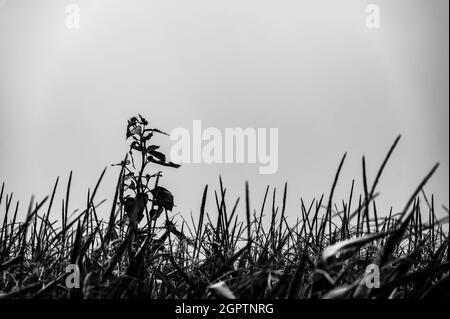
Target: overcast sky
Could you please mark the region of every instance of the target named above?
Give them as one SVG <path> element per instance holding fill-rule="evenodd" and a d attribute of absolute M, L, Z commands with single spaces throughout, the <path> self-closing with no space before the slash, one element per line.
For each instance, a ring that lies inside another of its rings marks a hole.
<path fill-rule="evenodd" d="M 244 181 L 250 181 L 252 208 L 260 207 L 266 185 L 281 187 L 288 181 L 288 215 L 297 217 L 300 195 L 308 201 L 329 191 L 341 156 L 347 151 L 348 155 L 338 187 L 337 200 L 347 196 L 353 178 L 361 191 L 361 155 L 366 154 L 370 182 L 386 152 L 399 133 L 403 137 L 380 183 L 379 211 L 384 214 L 391 205 L 400 210 L 422 178 L 437 161 L 442 165 L 425 190 L 435 194 L 437 205 L 449 203 L 449 86 L 448 0 L 351 0 L 257 1 L 241 0 L 213 1 L 209 0 L 103 1 L 0 0 L 0 181 L 5 181 L 8 193 L 13 191 L 17 199 L 26 200 L 33 194 L 41 197 L 50 192 L 57 175 L 66 181 L 70 170 L 74 171 L 71 209 L 83 206 L 88 186 L 92 188 L 103 168 L 122 159 L 127 149 L 125 130 L 127 118 L 141 112 L 156 127 L 169 132 L 178 126 L 191 130 L 193 119 L 201 119 L 203 127 L 279 128 L 279 162 L 277 174 L 258 175 L 258 165 L 233 164 L 186 164 L 177 170 L 167 170 L 162 182 L 175 196 L 176 212 L 198 212 L 204 185 L 218 186 L 218 175 L 222 175 L 231 200 L 244 194 Z M 380 7 L 380 29 L 367 29 L 365 8 L 371 2 Z M 111 200 L 118 169 L 110 167 L 98 196 Z M 65 7 L 72 2 L 80 8 L 80 29 L 67 29 Z M 159 139 L 165 151 L 174 143 L 168 139 Z M 210 211 L 215 202 L 210 196 Z"/>

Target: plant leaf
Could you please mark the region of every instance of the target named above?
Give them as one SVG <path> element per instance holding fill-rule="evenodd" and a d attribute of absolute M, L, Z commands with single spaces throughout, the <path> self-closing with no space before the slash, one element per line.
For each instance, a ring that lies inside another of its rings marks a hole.
<path fill-rule="evenodd" d="M 155 188 L 150 191 L 153 196 L 155 204 L 164 208 L 167 210 L 171 211 L 173 208 L 174 204 L 173 195 L 168 190 L 163 187 L 159 186 L 156 186 Z"/>

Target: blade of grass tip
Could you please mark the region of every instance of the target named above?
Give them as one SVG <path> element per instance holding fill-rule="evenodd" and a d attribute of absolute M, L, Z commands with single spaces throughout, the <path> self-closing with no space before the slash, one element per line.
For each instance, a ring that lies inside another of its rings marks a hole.
<path fill-rule="evenodd" d="M 100 240 L 101 248 L 103 252 L 104 255 L 106 255 L 105 241 L 102 232 L 101 227 L 95 207 L 91 201 L 91 205 L 96 224 L 96 230 L 98 231 Z"/>
<path fill-rule="evenodd" d="M 374 218 L 375 222 L 376 232 L 379 232 L 379 228 L 378 217 L 377 209 L 375 201 L 373 203 Z"/>
<path fill-rule="evenodd" d="M 70 261 L 71 264 L 75 264 L 77 261 L 79 254 L 81 250 L 81 244 L 82 230 L 82 226 L 80 222 L 78 220 L 76 234 L 75 239 L 72 250 Z"/>
<path fill-rule="evenodd" d="M 434 206 L 435 208 L 434 199 L 434 195 L 432 195 L 431 198 L 431 210 L 430 210 L 432 221 L 431 225 L 433 225 L 437 219 L 435 215 L 435 211 Z M 435 234 L 435 230 L 433 226 L 432 228 L 432 244 L 433 252 L 435 251 L 436 239 Z"/>
<path fill-rule="evenodd" d="M 359 229 L 361 221 L 361 194 L 359 197 L 357 218 L 356 233 L 356 237 L 360 236 L 359 235 Z"/>
<path fill-rule="evenodd" d="M 2 247 L 3 246 L 0 257 L 0 263 L 1 265 L 5 257 L 6 251 L 6 246 L 8 238 L 8 230 L 7 219 L 8 217 L 10 204 L 12 199 L 12 194 L 10 199 L 9 200 L 7 194 L 6 197 L 6 206 L 5 215 L 3 223 L 0 234 L 0 243 L 3 243 Z"/>
<path fill-rule="evenodd" d="M 325 231 L 324 231 L 327 224 L 327 222 L 326 213 L 322 219 L 321 217 L 320 227 L 319 227 L 319 231 L 318 235 L 319 235 L 318 241 L 320 249 L 324 248 L 323 247 L 323 244 L 324 240 L 326 237 Z M 322 230 L 321 232 L 320 230 L 321 228 Z"/>
<path fill-rule="evenodd" d="M 89 213 L 88 213 L 89 215 L 86 232 L 86 236 L 93 234 L 94 230 L 94 224 L 95 218 L 93 212 L 92 208 L 91 210 L 92 204 L 90 193 L 88 189 L 87 199 L 86 208 L 87 209 Z"/>
<path fill-rule="evenodd" d="M 369 216 L 369 196 L 367 182 L 367 175 L 365 157 L 364 155 L 362 158 L 363 181 L 363 182 L 365 201 L 364 199 L 365 204 L 363 210 L 362 219 L 363 217 L 363 224 L 365 218 L 367 226 L 367 231 L 370 235 Z"/>
<path fill-rule="evenodd" d="M 266 189 L 263 201 L 260 212 L 256 234 L 256 237 L 259 237 L 259 235 L 261 228 L 263 216 L 264 208 L 265 208 L 265 204 L 266 202 L 269 189 L 269 186 L 267 186 Z"/>
<path fill-rule="evenodd" d="M 406 204 L 403 210 L 400 215 L 399 221 L 401 222 L 406 214 L 409 208 L 414 201 L 417 196 L 433 175 L 438 168 L 440 164 L 438 163 L 434 165 L 434 166 L 431 170 L 421 182 L 412 195 Z"/>
<path fill-rule="evenodd" d="M 207 196 L 208 189 L 208 185 L 206 185 L 204 189 L 202 199 L 200 211 L 198 224 L 197 229 L 197 233 L 194 245 L 194 251 L 193 255 L 195 259 L 195 254 L 197 250 L 197 259 L 199 254 L 200 248 L 199 243 L 203 229 L 202 229 L 205 211 L 206 200 Z"/>
<path fill-rule="evenodd" d="M 95 217 L 92 215 L 94 215 L 93 210 L 91 210 L 90 215 L 89 221 L 90 227 L 89 233 L 87 234 L 88 236 L 94 233 L 94 223 Z M 88 209 L 93 207 L 93 203 L 91 200 L 88 205 Z M 90 200 L 89 196 L 88 199 L 89 200 Z"/>
<path fill-rule="evenodd" d="M 8 249 L 7 247 L 6 252 L 9 252 L 11 249 L 14 243 L 15 233 L 14 231 L 19 207 L 19 201 L 17 201 L 16 204 L 15 212 L 11 224 L 10 235 Z"/>
<path fill-rule="evenodd" d="M 335 189 L 336 188 L 340 173 L 347 155 L 345 152 L 341 160 L 337 171 L 334 179 L 330 194 L 328 201 L 326 214 L 325 219 L 325 221 L 329 221 L 328 226 L 329 224 L 329 232 L 331 235 L 331 218 L 332 202 Z M 322 236 L 323 229 L 326 224 L 327 223 L 323 223 L 324 226 L 319 229 L 320 239 Z M 321 246 L 322 242 L 320 245 Z"/>
<path fill-rule="evenodd" d="M 418 209 L 416 208 L 419 206 L 419 202 L 418 201 L 416 206 L 415 204 L 413 211 L 411 213 L 411 220 L 409 224 L 409 228 L 408 232 L 409 232 L 407 239 L 408 245 L 407 254 L 410 254 L 411 252 L 412 239 L 413 229 L 414 217 Z M 419 201 L 419 197 L 417 200 Z"/>
<path fill-rule="evenodd" d="M 7 219 L 9 212 L 10 206 L 12 199 L 13 196 L 12 193 L 10 197 L 9 198 L 7 194 L 6 197 L 6 204 L 4 220 L 1 228 L 0 237 L 0 242 L 4 242 L 2 241 L 7 238 Z"/>
<path fill-rule="evenodd" d="M 431 209 L 431 205 L 426 194 L 424 190 L 422 189 L 421 191 L 422 195 L 424 198 L 427 205 L 429 209 Z"/>
<path fill-rule="evenodd" d="M 374 194 L 376 187 L 383 172 L 387 163 L 401 138 L 401 135 L 398 135 L 396 139 L 391 147 L 388 152 L 378 171 L 375 179 L 370 192 L 369 194 L 369 198 L 372 198 Z"/>
<path fill-rule="evenodd" d="M 281 222 L 287 226 L 282 235 L 279 237 L 278 244 L 274 252 L 276 256 L 281 256 L 284 251 L 289 251 L 289 247 L 285 248 L 285 246 L 289 246 L 289 241 L 291 233 L 290 229 L 286 221 L 286 218 L 284 218 Z"/>
<path fill-rule="evenodd" d="M 237 245 L 238 240 L 241 238 L 241 235 L 243 231 L 243 224 L 241 221 L 239 224 L 239 229 L 235 228 L 237 229 L 236 237 L 235 235 L 235 240 L 233 244 L 234 246 L 238 246 Z M 249 247 L 251 246 L 246 246 Z M 234 231 L 233 232 L 234 234 Z"/>
<path fill-rule="evenodd" d="M 228 228 L 229 230 L 229 226 L 230 226 L 234 216 L 235 216 L 236 210 L 240 200 L 240 198 L 239 196 L 236 200 L 231 213 L 229 217 L 228 218 L 227 225 L 228 223 Z"/>
<path fill-rule="evenodd" d="M 104 239 L 106 243 L 108 243 L 113 231 L 115 222 L 115 213 L 117 201 L 119 194 L 122 180 L 125 168 L 125 164 L 127 160 L 128 156 L 128 152 L 121 164 L 121 168 L 115 189 L 115 193 L 114 196 L 110 213 L 108 225 L 106 233 Z"/>
<path fill-rule="evenodd" d="M 341 223 L 341 228 L 340 230 L 342 240 L 347 238 L 347 226 L 348 224 L 347 219 L 347 215 L 348 211 L 347 204 L 342 199 L 342 203 L 343 217 Z"/>
<path fill-rule="evenodd" d="M 64 212 L 65 218 L 66 223 L 67 221 L 68 212 L 69 202 L 70 192 L 72 177 L 72 170 L 70 173 L 68 182 L 66 191 L 65 204 Z"/>
<path fill-rule="evenodd" d="M 318 218 L 319 218 L 318 214 L 320 210 L 324 196 L 324 194 L 322 194 L 319 200 L 315 202 L 315 211 L 314 215 L 312 219 L 311 227 L 310 227 L 307 239 L 308 244 L 310 240 L 311 238 L 315 244 L 316 242 L 317 234 L 317 230 Z M 315 200 L 314 198 L 313 202 L 314 204 L 314 200 Z"/>
<path fill-rule="evenodd" d="M 282 238 L 287 238 L 287 243 L 288 247 L 287 251 L 289 251 L 289 244 L 290 246 L 289 238 L 294 244 L 295 240 L 295 239 L 293 235 L 293 229 L 291 229 L 287 221 L 287 219 L 285 216 L 284 221 L 284 222 L 286 229 L 284 230 Z M 298 227 L 298 219 L 296 225 L 294 225 L 294 227 Z M 283 247 L 283 245 L 280 246 Z"/>
<path fill-rule="evenodd" d="M 343 215 L 345 214 L 344 210 L 340 211 L 339 208 L 335 202 L 334 205 L 333 203 L 334 207 L 334 208 L 336 212 L 336 214 L 334 214 L 334 217 L 338 217 L 341 222 L 343 221 Z"/>
<path fill-rule="evenodd" d="M 232 210 L 229 218 L 228 219 L 228 229 L 230 229 L 230 227 L 229 227 L 231 224 L 233 220 L 234 215 L 236 214 L 236 210 L 240 200 L 242 199 L 239 196 L 236 200 L 235 204 L 234 202 L 233 210 Z M 229 235 L 228 238 L 230 237 Z"/>
<path fill-rule="evenodd" d="M 270 238 L 274 239 L 274 237 L 276 218 L 277 210 L 275 209 L 276 191 L 276 186 L 273 190 L 272 199 L 272 215 L 271 219 L 270 228 L 269 232 Z"/>
<path fill-rule="evenodd" d="M 31 220 L 33 210 L 34 202 L 34 195 L 32 195 L 31 200 L 30 200 L 25 221 L 22 225 L 21 230 L 22 228 L 22 243 L 20 249 L 20 254 L 18 255 L 22 256 L 24 250 L 26 245 L 27 236 L 27 232 L 29 225 L 29 223 Z"/>
<path fill-rule="evenodd" d="M 22 228 L 22 242 L 19 255 L 21 259 L 21 265 L 20 269 L 22 269 L 24 260 L 24 256 L 25 252 L 27 237 L 27 233 L 29 226 L 30 223 L 33 217 L 47 200 L 48 196 L 43 199 L 36 207 L 33 211 L 32 209 L 34 201 L 34 196 L 32 196 L 29 207 L 26 220 L 25 221 L 21 228 Z"/>
<path fill-rule="evenodd" d="M 38 234 L 40 241 L 44 240 L 42 238 L 43 234 L 45 234 L 47 229 L 47 225 L 49 222 L 49 217 L 50 213 L 53 203 L 57 187 L 59 181 L 59 177 L 57 177 L 50 199 L 49 206 L 48 206 L 46 214 L 45 213 L 42 223 L 41 221 L 41 226 L 39 230 L 39 236 Z"/>
<path fill-rule="evenodd" d="M 65 208 L 64 210 L 65 205 L 64 203 L 64 199 L 62 199 L 61 211 L 62 217 L 61 237 L 61 248 L 60 246 L 61 252 L 61 258 L 64 250 L 65 250 L 66 236 L 66 227 L 65 212 Z M 56 238 L 55 236 L 54 238 Z"/>
<path fill-rule="evenodd" d="M 349 197 L 347 211 L 346 227 L 347 235 L 349 235 L 350 225 L 350 219 L 351 219 L 349 215 L 351 211 L 351 207 L 353 198 L 354 188 L 355 181 L 353 178 L 352 183 Z"/>
<path fill-rule="evenodd" d="M 223 244 L 223 238 L 220 236 L 222 232 L 221 230 L 222 226 L 222 222 L 223 218 L 222 215 L 223 215 L 222 211 L 222 207 L 219 203 L 217 192 L 214 192 L 216 205 L 218 213 L 217 223 L 215 229 L 215 237 L 217 241 L 218 242 L 222 244 Z"/>
<path fill-rule="evenodd" d="M 387 230 L 389 230 L 393 227 L 394 227 L 395 223 L 394 225 L 395 220 L 394 222 L 393 209 L 393 208 L 391 205 L 388 219 L 388 225 Z"/>
<path fill-rule="evenodd" d="M 303 220 L 302 229 L 301 228 L 300 231 L 300 235 L 302 234 L 303 230 L 302 231 L 303 227 L 305 230 L 305 236 L 306 234 L 306 227 L 305 220 L 307 224 L 310 232 L 311 232 L 312 227 L 309 219 L 309 215 L 310 215 L 315 202 L 316 202 L 316 199 L 314 197 L 311 201 L 311 205 L 310 203 L 308 208 L 307 210 L 304 201 L 303 203 L 303 198 L 300 198 L 301 208 L 302 206 L 302 211 L 304 211 L 304 216 L 302 213 Z"/>
<path fill-rule="evenodd" d="M 90 188 L 88 188 L 87 196 L 86 201 L 86 213 L 84 216 L 81 226 L 81 227 L 84 232 L 84 225 L 86 225 L 86 233 L 90 232 L 89 231 L 89 227 L 90 211 Z"/>
<path fill-rule="evenodd" d="M 415 239 L 414 246 L 417 247 L 417 245 L 420 240 L 420 233 L 419 235 L 420 227 L 420 222 L 421 208 L 419 207 L 416 212 L 415 218 L 414 233 Z"/>
<path fill-rule="evenodd" d="M 36 214 L 32 220 L 31 225 L 32 223 L 31 241 L 30 245 L 31 247 L 31 256 L 34 256 L 35 254 L 35 246 L 37 234 L 37 220 L 36 216 L 39 214 Z"/>
<path fill-rule="evenodd" d="M 223 183 L 222 178 L 219 174 L 220 189 L 221 197 L 221 208 L 223 212 L 223 216 L 222 214 L 223 219 L 222 224 L 225 228 L 224 233 L 226 242 L 228 242 L 228 230 L 229 226 L 227 213 L 225 197 L 226 193 L 226 189 L 223 187 Z"/>
<path fill-rule="evenodd" d="M 187 225 L 188 227 L 189 232 L 191 237 L 194 238 L 194 233 L 196 238 L 197 234 L 197 226 L 193 216 L 192 210 L 190 210 L 190 214 L 189 215 L 190 219 L 190 223 L 192 224 L 193 231 L 189 225 Z M 185 218 L 182 215 L 181 217 L 185 222 Z M 187 221 L 186 223 L 187 224 Z"/>
<path fill-rule="evenodd" d="M 431 227 L 432 223 L 431 212 L 430 210 L 428 213 L 428 225 L 430 225 Z M 433 240 L 432 235 L 432 230 L 430 226 L 428 229 L 428 236 L 430 237 L 430 241 L 432 241 Z"/>
<path fill-rule="evenodd" d="M 309 211 L 307 212 L 304 202 L 302 198 L 300 198 L 300 207 L 302 222 L 302 226 L 300 230 L 300 231 L 297 232 L 299 237 L 301 237 L 303 232 L 306 228 L 306 226 L 311 227 L 309 220 Z"/>
<path fill-rule="evenodd" d="M 0 191 L 0 205 L 1 205 L 3 197 L 5 184 L 3 181 L 2 186 L 2 187 Z"/>
<path fill-rule="evenodd" d="M 6 195 L 6 202 L 5 213 L 8 214 L 8 210 L 9 211 L 12 200 L 14 194 L 12 193 L 11 192 L 10 196 Z M 3 226 L 4 227 L 6 224 L 3 225 Z"/>
<path fill-rule="evenodd" d="M 417 244 L 420 239 L 419 231 L 420 227 L 419 223 L 420 221 L 421 210 L 419 206 L 419 209 L 417 209 L 416 214 L 414 218 L 415 223 L 414 224 L 414 238 L 415 236 L 414 246 L 417 247 Z"/>
<path fill-rule="evenodd" d="M 234 220 L 234 224 L 231 231 L 231 237 L 230 235 L 231 240 L 236 239 L 235 235 L 237 230 L 238 220 L 237 215 Z M 234 244 L 235 246 L 235 243 Z"/>
<path fill-rule="evenodd" d="M 422 215 L 420 211 L 418 211 L 418 229 L 419 227 L 418 232 L 419 240 L 422 240 L 423 236 L 422 237 L 423 233 L 423 228 Z"/>
<path fill-rule="evenodd" d="M 319 216 L 319 212 L 321 207 L 317 201 L 315 209 L 315 217 L 312 224 L 314 227 L 314 233 L 313 231 L 314 236 L 312 237 L 313 239 L 314 244 L 317 245 L 318 243 L 318 226 L 320 217 Z"/>
<path fill-rule="evenodd" d="M 384 223 L 383 227 L 383 231 L 385 231 L 386 232 L 391 230 L 391 222 L 393 210 L 393 208 L 391 205 L 388 217 L 386 217 Z M 383 239 L 381 243 L 381 246 L 384 246 L 385 244 L 385 239 Z"/>
<path fill-rule="evenodd" d="M 107 168 L 108 167 L 105 167 L 102 172 L 100 176 L 92 193 L 91 198 L 89 201 L 90 202 L 94 202 L 94 199 L 100 184 L 106 172 Z"/>
<path fill-rule="evenodd" d="M 175 227 L 171 221 L 170 222 L 168 214 L 167 209 L 164 209 L 165 214 L 166 218 L 166 225 L 168 233 L 169 249 L 171 256 L 173 256 L 174 255 L 173 250 L 172 238 L 171 233 L 171 228 L 174 227 Z"/>
<path fill-rule="evenodd" d="M 270 241 L 272 245 L 273 249 L 275 249 L 277 238 L 276 220 L 274 218 L 274 223 L 272 227 L 271 225 L 272 232 L 270 234 Z M 274 216 L 277 216 L 279 208 L 278 205 L 275 210 Z"/>
<path fill-rule="evenodd" d="M 218 211 L 219 212 L 218 217 L 216 231 L 217 229 L 217 236 L 216 236 L 220 243 L 223 248 L 226 241 L 227 242 L 226 236 L 227 236 L 226 226 L 226 222 L 225 209 L 224 210 L 225 205 L 223 196 L 221 196 L 220 203 L 219 205 L 219 198 L 217 192 L 215 192 L 215 198 Z"/>
<path fill-rule="evenodd" d="M 285 212 L 286 203 L 287 187 L 287 182 L 285 182 L 284 190 L 283 195 L 282 209 L 281 213 L 281 217 L 279 225 L 279 237 L 278 241 L 281 242 L 282 230 L 283 223 Z"/>
<path fill-rule="evenodd" d="M 249 188 L 248 182 L 247 180 L 245 185 L 246 199 L 246 211 L 247 229 L 247 236 L 249 244 L 248 248 L 249 254 L 250 252 L 252 238 L 251 237 L 251 232 L 250 211 L 250 207 Z"/>
<path fill-rule="evenodd" d="M 149 228 L 151 233 L 154 233 L 155 231 L 156 224 L 157 220 L 157 218 L 154 218 L 153 223 L 152 225 L 150 220 L 149 222 L 148 220 L 149 224 Z M 161 175 L 159 174 L 162 172 L 159 172 L 156 177 L 155 184 L 154 183 L 154 188 L 156 188 L 157 187 L 159 183 L 159 179 Z M 151 211 L 153 211 L 154 210 L 155 202 L 156 201 L 152 201 L 151 207 Z"/>

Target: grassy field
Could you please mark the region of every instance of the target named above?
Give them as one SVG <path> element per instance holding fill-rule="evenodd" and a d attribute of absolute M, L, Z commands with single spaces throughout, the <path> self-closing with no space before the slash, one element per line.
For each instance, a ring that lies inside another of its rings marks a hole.
<path fill-rule="evenodd" d="M 364 193 L 356 194 L 353 183 L 347 199 L 336 201 L 333 196 L 345 158 L 340 163 L 331 188 L 326 195 L 307 203 L 302 200 L 297 211 L 285 211 L 287 185 L 281 191 L 267 187 L 262 203 L 251 202 L 248 183 L 241 201 L 229 202 L 221 178 L 219 189 L 213 193 L 205 187 L 197 219 L 182 215 L 174 217 L 171 211 L 174 201 L 171 192 L 162 186 L 160 171 L 149 172 L 149 168 L 177 169 L 178 165 L 166 161 L 165 157 L 151 141 L 153 134 L 165 134 L 148 126 L 148 122 L 140 116 L 128 120 L 127 137 L 131 142 L 128 156 L 118 165 L 121 169 L 107 220 L 98 217 L 98 210 L 106 207 L 94 197 L 105 171 L 101 175 L 96 186 L 91 190 L 81 211 L 69 212 L 72 173 L 67 183 L 65 198 L 57 205 L 55 197 L 58 179 L 51 194 L 39 203 L 31 200 L 25 220 L 17 221 L 18 207 L 2 185 L 0 196 L 0 298 L 301 298 L 449 298 L 449 265 L 448 208 L 435 208 L 434 198 L 425 194 L 422 189 L 439 165 L 434 166 L 419 184 L 400 213 L 376 211 L 377 186 L 386 165 L 400 138 L 392 145 L 371 184 L 366 176 L 365 159 L 362 159 Z M 206 201 L 215 201 L 216 209 L 212 212 L 205 212 Z M 287 215 L 299 217 L 293 225 L 287 222 Z M 238 216 L 237 209 L 244 204 L 245 216 Z"/>

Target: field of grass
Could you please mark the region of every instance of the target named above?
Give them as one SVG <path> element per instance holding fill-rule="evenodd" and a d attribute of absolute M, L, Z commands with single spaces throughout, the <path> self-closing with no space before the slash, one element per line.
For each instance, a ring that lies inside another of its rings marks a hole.
<path fill-rule="evenodd" d="M 302 200 L 297 211 L 285 211 L 286 186 L 282 191 L 267 187 L 262 203 L 251 202 L 249 184 L 241 201 L 229 202 L 221 178 L 218 191 L 211 192 L 206 185 L 196 220 L 190 216 L 172 216 L 173 195 L 161 185 L 159 172 L 148 173 L 149 166 L 175 170 L 179 165 L 168 162 L 157 146 L 149 144 L 153 134 L 165 134 L 157 129 L 148 128 L 148 122 L 142 116 L 128 120 L 127 138 L 131 140 L 129 155 L 119 164 L 121 170 L 107 220 L 99 218 L 98 210 L 106 208 L 94 198 L 105 171 L 101 175 L 96 186 L 90 191 L 82 210 L 74 213 L 68 211 L 71 189 L 71 173 L 66 187 L 66 195 L 61 204 L 56 203 L 55 195 L 59 182 L 58 178 L 51 194 L 39 203 L 31 200 L 25 220 L 17 220 L 18 208 L 2 184 L 0 198 L 0 298 L 224 298 L 228 299 L 241 298 L 449 298 L 449 263 L 448 208 L 435 208 L 434 197 L 425 195 L 423 188 L 439 165 L 434 166 L 419 184 L 400 213 L 376 211 L 377 185 L 399 138 L 392 145 L 371 184 L 369 186 L 364 157 L 362 161 L 364 193 L 357 194 L 352 187 L 346 200 L 336 202 L 333 196 L 345 158 L 340 163 L 331 188 L 326 195 L 307 203 Z M 206 201 L 214 201 L 216 208 L 213 212 L 205 211 Z M 286 216 L 299 216 L 294 224 L 288 224 Z M 79 276 L 79 288 L 68 288 L 67 282 L 74 284 Z M 237 209 L 244 204 L 245 216 L 238 216 Z M 75 272 L 67 271 L 69 265 L 74 265 Z M 379 269 L 379 284 L 374 277 Z"/>

